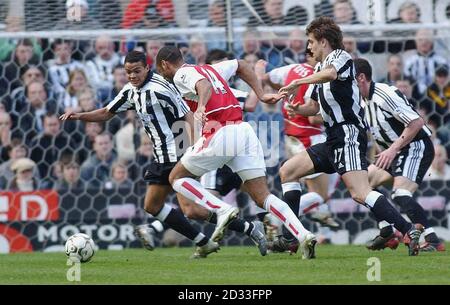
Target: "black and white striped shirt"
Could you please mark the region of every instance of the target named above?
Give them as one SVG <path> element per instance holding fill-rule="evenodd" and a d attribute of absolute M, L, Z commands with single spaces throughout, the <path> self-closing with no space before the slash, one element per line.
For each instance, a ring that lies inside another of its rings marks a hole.
<path fill-rule="evenodd" d="M 311 91 L 310 97 L 314 100 L 319 102 L 321 114 L 324 120 L 324 125 L 328 128 L 336 125 L 351 124 L 364 128 L 364 110 L 360 103 L 359 90 L 355 78 L 355 70 L 352 58 L 346 51 L 338 49 L 331 52 L 322 63 L 318 63 L 315 68 L 316 73 L 329 66 L 334 66 L 337 72 L 337 79 L 321 84 L 315 84 Z"/>
<path fill-rule="evenodd" d="M 175 124 L 183 120 L 183 116 L 190 111 L 188 107 L 175 87 L 161 76 L 155 73 L 149 72 L 147 79 L 141 87 L 137 88 L 128 83 L 124 87 L 115 98 L 107 105 L 107 109 L 113 113 L 129 110 L 135 110 L 140 119 L 147 134 L 151 139 L 153 143 L 154 156 L 157 163 L 168 163 L 177 162 L 179 158 L 187 147 L 189 143 L 180 148 L 181 143 L 177 143 L 176 137 L 183 132 L 183 124 Z"/>
<path fill-rule="evenodd" d="M 81 70 L 85 72 L 85 66 L 79 61 L 75 60 L 71 60 L 70 63 L 64 64 L 58 64 L 54 63 L 49 65 L 49 77 L 51 82 L 53 86 L 54 91 L 57 93 L 65 92 L 67 86 L 69 82 L 69 78 L 70 74 L 73 70 L 77 69 Z"/>
<path fill-rule="evenodd" d="M 88 74 L 91 84 L 96 88 L 100 88 L 113 87 L 113 83 L 114 79 L 113 72 L 114 67 L 121 63 L 121 59 L 119 55 L 114 52 L 112 56 L 109 60 L 102 59 L 99 54 L 91 60 L 86 62 L 86 70 Z"/>
<path fill-rule="evenodd" d="M 405 96 L 396 87 L 381 83 L 376 83 L 371 82 L 368 99 L 364 99 L 366 110 L 366 120 L 373 136 L 382 149 L 386 149 L 395 141 L 400 137 L 404 129 L 412 121 L 421 117 L 414 109 Z M 431 136 L 431 131 L 425 124 L 412 141 L 416 141 Z"/>
<path fill-rule="evenodd" d="M 405 62 L 404 73 L 405 76 L 411 77 L 416 80 L 419 91 L 421 94 L 425 93 L 427 87 L 432 84 L 434 80 L 435 72 L 439 67 L 444 66 L 448 64 L 447 60 L 433 51 L 426 55 L 422 55 L 417 53 L 407 58 Z"/>

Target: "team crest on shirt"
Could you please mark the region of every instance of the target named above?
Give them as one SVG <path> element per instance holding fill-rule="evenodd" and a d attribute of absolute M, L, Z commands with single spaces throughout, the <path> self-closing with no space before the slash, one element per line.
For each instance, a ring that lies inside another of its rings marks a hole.
<path fill-rule="evenodd" d="M 153 119 L 153 115 L 150 114 L 138 113 L 138 115 L 142 122 L 146 122 L 144 123 L 147 124 L 151 123 L 151 122 L 154 118 Z"/>
<path fill-rule="evenodd" d="M 186 74 L 183 74 L 181 77 L 181 79 L 182 83 L 186 84 L 187 83 L 186 78 Z"/>

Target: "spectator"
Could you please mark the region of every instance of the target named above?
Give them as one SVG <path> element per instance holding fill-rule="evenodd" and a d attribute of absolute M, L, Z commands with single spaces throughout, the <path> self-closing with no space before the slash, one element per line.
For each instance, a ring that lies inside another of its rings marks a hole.
<path fill-rule="evenodd" d="M 249 19 L 247 25 L 249 27 L 254 27 L 262 25 L 268 26 L 285 25 L 285 17 L 282 10 L 283 8 L 283 0 L 263 0 L 263 10 L 259 14 L 263 22 L 262 24 L 256 17 L 252 15 Z"/>
<path fill-rule="evenodd" d="M 361 24 L 357 17 L 356 12 L 352 4 L 349 0 L 336 0 L 333 5 L 333 18 L 338 25 L 348 25 Z M 347 32 L 347 37 L 353 37 L 356 43 L 356 39 L 360 40 L 372 36 L 372 32 L 365 32 L 359 31 L 357 32 L 353 31 L 351 32 Z M 360 52 L 364 53 L 370 50 L 371 42 L 359 41 L 356 44 L 356 46 Z"/>
<path fill-rule="evenodd" d="M 56 39 L 52 46 L 53 51 L 54 55 L 54 60 L 49 61 L 48 65 L 49 67 L 49 78 L 53 86 L 53 90 L 57 93 L 61 93 L 65 92 L 65 89 L 69 82 L 70 77 L 70 73 L 76 70 L 84 70 L 84 65 L 80 61 L 72 59 L 73 45 L 72 41 L 60 39 Z"/>
<path fill-rule="evenodd" d="M 105 105 L 111 101 L 122 89 L 128 81 L 128 77 L 126 73 L 125 69 L 123 65 L 120 64 L 113 68 L 113 87 L 108 90 L 100 90 L 99 93 L 102 106 L 103 105 Z"/>
<path fill-rule="evenodd" d="M 146 43 L 145 51 L 146 51 L 147 58 L 147 62 L 149 66 L 152 71 L 156 71 L 156 56 L 158 52 L 164 45 L 164 43 L 160 40 L 148 40 Z"/>
<path fill-rule="evenodd" d="M 412 104 L 414 108 L 423 108 L 419 103 L 420 100 L 416 98 L 418 97 L 414 94 L 414 85 L 413 87 L 414 82 L 415 81 L 409 78 L 403 78 L 396 81 L 395 80 L 394 86 L 398 88 L 400 92 L 404 94 L 410 103 L 411 104 Z"/>
<path fill-rule="evenodd" d="M 388 23 L 399 23 L 403 24 L 416 23 L 420 23 L 419 17 L 420 13 L 420 10 L 416 3 L 407 1 L 400 6 L 397 18 L 388 21 Z M 388 41 L 388 52 L 392 53 L 396 53 L 415 49 L 415 41 L 410 39 L 406 39 L 402 41 Z M 414 31 L 391 31 L 384 34 L 388 36 L 405 37 L 414 37 Z"/>
<path fill-rule="evenodd" d="M 95 92 L 91 88 L 87 87 L 79 92 L 76 96 L 79 104 L 77 108 L 79 112 L 80 111 L 91 111 L 97 108 L 98 104 L 96 100 Z M 85 137 L 84 131 L 84 127 L 85 123 L 81 121 L 66 121 L 63 127 L 64 131 L 77 143 L 82 143 Z"/>
<path fill-rule="evenodd" d="M 60 121 L 55 113 L 46 113 L 43 124 L 44 126 L 42 134 L 39 134 L 32 142 L 30 146 L 31 150 L 30 158 L 37 163 L 39 171 L 41 177 L 46 177 L 50 175 L 50 166 L 60 158 L 62 152 L 68 149 L 72 151 L 76 148 L 76 143 L 69 138 L 65 132 L 61 132 Z"/>
<path fill-rule="evenodd" d="M 89 84 L 88 80 L 84 71 L 80 69 L 76 69 L 69 73 L 69 82 L 67 86 L 66 91 L 60 97 L 59 106 L 67 111 L 72 108 L 78 109 L 79 103 L 77 95 L 87 88 L 89 88 Z"/>
<path fill-rule="evenodd" d="M 50 99 L 54 99 L 55 95 L 50 85 L 46 83 L 45 77 L 46 73 L 42 66 L 26 65 L 21 68 L 20 72 L 21 76 L 21 85 L 12 91 L 10 97 L 10 110 L 14 112 L 20 112 L 22 108 L 26 105 L 26 101 L 25 90 L 26 86 L 33 81 L 36 81 L 44 84 L 47 94 Z"/>
<path fill-rule="evenodd" d="M 15 175 L 13 179 L 10 182 L 8 186 L 8 191 L 18 192 L 16 191 L 26 192 L 33 191 L 39 189 L 39 181 L 33 175 L 33 171 L 36 166 L 35 162 L 30 159 L 26 158 L 22 158 L 15 160 L 11 167 L 11 168 Z"/>
<path fill-rule="evenodd" d="M 114 50 L 114 44 L 110 37 L 106 36 L 101 36 L 96 39 L 95 44 L 95 48 L 96 56 L 91 60 L 86 63 L 86 71 L 90 78 L 90 82 L 95 89 L 107 88 L 111 88 L 113 85 L 113 71 L 114 67 L 120 64 L 120 57 Z"/>
<path fill-rule="evenodd" d="M 207 53 L 207 47 L 205 41 L 203 37 L 199 35 L 193 35 L 190 40 L 189 43 L 189 49 L 188 53 L 185 58 L 186 58 L 186 63 L 191 64 L 200 65 L 205 64 L 206 57 Z"/>
<path fill-rule="evenodd" d="M 70 161 L 62 164 L 62 177 L 54 184 L 53 188 L 59 191 L 73 190 L 75 189 L 81 191 L 85 189 L 85 184 L 80 178 L 80 165 L 75 161 Z"/>
<path fill-rule="evenodd" d="M 448 64 L 445 58 L 434 52 L 433 47 L 433 30 L 421 29 L 416 32 L 415 40 L 417 49 L 416 53 L 405 60 L 404 74 L 405 76 L 414 78 L 417 82 L 418 92 L 422 97 L 426 92 L 427 88 L 433 81 L 436 69 L 440 66 Z"/>
<path fill-rule="evenodd" d="M 135 158 L 136 150 L 134 144 L 134 134 L 136 129 L 136 125 L 135 116 L 136 118 L 135 112 L 129 111 L 126 114 L 126 119 L 127 123 L 115 133 L 115 141 L 117 149 L 117 154 L 119 159 L 125 161 L 130 161 Z"/>
<path fill-rule="evenodd" d="M 14 52 L 17 43 L 16 39 L 10 38 L 0 38 L 0 61 L 9 60 Z M 20 21 L 20 17 L 7 16 L 6 20 L 6 25 L 5 32 L 10 32 L 23 31 L 23 29 L 19 29 L 23 26 L 17 24 L 18 21 Z M 35 54 L 39 57 L 42 53 L 42 49 L 38 39 L 33 38 L 29 40 L 33 43 L 33 54 Z"/>
<path fill-rule="evenodd" d="M 66 17 L 59 20 L 56 24 L 54 30 L 84 30 L 88 29 L 91 30 L 102 29 L 103 27 L 98 21 L 94 19 L 88 14 L 89 6 L 88 2 L 85 0 L 66 0 Z"/>
<path fill-rule="evenodd" d="M 297 28 L 290 32 L 289 37 L 288 47 L 283 53 L 284 61 L 286 65 L 301 63 L 305 62 L 305 52 L 306 42 L 307 38 L 305 34 L 301 29 Z"/>
<path fill-rule="evenodd" d="M 37 55 L 33 53 L 33 42 L 29 39 L 21 39 L 17 44 L 14 51 L 12 61 L 5 66 L 4 76 L 6 80 L 9 85 L 9 92 L 12 92 L 13 90 L 21 85 L 19 80 L 20 78 L 20 69 L 24 66 L 28 64 L 35 64 L 35 65 L 39 63 L 39 59 Z"/>
<path fill-rule="evenodd" d="M 436 69 L 434 81 L 427 89 L 427 99 L 421 104 L 427 109 L 428 113 L 432 112 L 440 117 L 439 126 L 445 124 L 450 121 L 450 112 L 449 114 L 450 106 L 450 91 L 449 74 L 448 67 L 442 66 Z"/>
<path fill-rule="evenodd" d="M 26 88 L 25 93 L 27 102 L 25 107 L 22 108 L 19 114 L 19 124 L 21 131 L 25 133 L 25 143 L 30 143 L 35 136 L 43 130 L 43 119 L 46 113 L 50 112 L 53 113 L 59 113 L 60 111 L 55 100 L 48 100 L 48 95 L 43 84 L 33 80 Z"/>
<path fill-rule="evenodd" d="M 333 9 L 333 18 L 338 25 L 353 24 L 361 24 L 361 23 L 357 18 L 356 13 L 350 1 L 348 0 L 337 0 L 334 2 Z"/>
<path fill-rule="evenodd" d="M 239 58 L 243 58 L 248 54 L 255 54 L 258 58 L 265 59 L 265 54 L 260 50 L 261 46 L 261 35 L 258 31 L 254 30 L 249 30 L 243 33 L 243 52 L 239 57 Z"/>
<path fill-rule="evenodd" d="M 403 76 L 403 63 L 402 58 L 400 55 L 396 54 L 392 54 L 388 57 L 387 66 L 387 73 L 385 77 L 380 80 L 380 82 L 385 83 L 389 85 L 394 85 L 396 81 L 401 80 Z"/>
<path fill-rule="evenodd" d="M 112 138 L 111 134 L 107 133 L 103 133 L 96 136 L 93 147 L 95 153 L 86 159 L 83 163 L 81 167 L 81 178 L 90 185 L 99 187 L 109 180 L 111 167 L 115 160 L 117 159 L 116 154 L 113 150 L 113 145 Z"/>
<path fill-rule="evenodd" d="M 14 172 L 11 168 L 12 164 L 18 159 L 27 157 L 28 153 L 28 150 L 25 145 L 21 144 L 20 140 L 14 139 L 9 147 L 8 145 L 7 151 L 9 159 L 6 161 L 0 164 L 0 189 L 6 189 L 9 183 L 14 177 Z M 33 172 L 34 177 L 39 180 L 39 173 L 36 166 L 34 167 Z"/>
<path fill-rule="evenodd" d="M 308 22 L 308 13 L 306 9 L 302 6 L 298 5 L 297 5 L 290 7 L 287 12 L 285 19 L 285 24 L 288 25 L 293 25 L 297 26 L 302 25 L 306 25 Z"/>
<path fill-rule="evenodd" d="M 128 169 L 126 164 L 122 162 L 114 162 L 111 169 L 111 180 L 105 183 L 105 185 L 104 185 L 106 189 L 120 189 L 131 190 L 133 187 L 133 183 L 128 177 Z"/>
<path fill-rule="evenodd" d="M 356 59 L 360 57 L 361 57 L 359 52 L 357 48 L 356 38 L 348 34 L 344 34 L 343 40 L 344 50 L 350 54 L 352 58 L 352 59 Z"/>
<path fill-rule="evenodd" d="M 225 4 L 224 0 L 216 0 L 209 3 L 208 10 L 208 16 L 207 23 L 202 25 L 209 28 L 212 27 L 218 27 L 225 28 L 227 24 L 226 15 Z M 227 43 L 226 34 L 220 34 L 214 33 L 212 34 L 206 34 L 205 39 L 207 42 L 207 46 L 208 50 L 216 49 L 227 50 Z"/>
<path fill-rule="evenodd" d="M 268 64 L 267 71 L 269 71 L 280 66 L 284 65 L 284 59 L 283 54 L 286 52 L 287 48 L 286 40 L 277 38 L 270 40 L 265 40 L 262 42 L 261 49 L 267 59 Z"/>
<path fill-rule="evenodd" d="M 12 121 L 10 115 L 6 112 L 0 112 L 0 164 L 7 160 L 7 150 L 11 143 L 12 133 Z"/>
<path fill-rule="evenodd" d="M 85 161 L 93 150 L 93 146 L 96 137 L 104 131 L 104 125 L 99 122 L 85 122 L 82 126 L 82 139 L 81 144 L 78 148 L 76 152 L 77 152 L 78 158 L 81 163 Z"/>
<path fill-rule="evenodd" d="M 448 162 L 448 157 L 447 152 L 444 146 L 438 144 L 434 146 L 435 152 L 435 156 L 431 166 L 424 178 L 424 180 L 439 180 L 450 181 L 450 165 L 446 162 Z"/>

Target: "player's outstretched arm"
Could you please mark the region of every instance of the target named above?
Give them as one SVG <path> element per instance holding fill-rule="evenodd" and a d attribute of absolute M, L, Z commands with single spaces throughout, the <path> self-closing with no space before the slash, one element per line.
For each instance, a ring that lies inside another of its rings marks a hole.
<path fill-rule="evenodd" d="M 329 66 L 324 69 L 320 71 L 306 77 L 292 81 L 289 85 L 284 87 L 279 90 L 279 93 L 286 97 L 291 95 L 296 94 L 299 86 L 303 84 L 316 84 L 329 82 L 334 80 L 338 77 L 337 72 L 334 66 Z"/>
<path fill-rule="evenodd" d="M 108 107 L 102 107 L 104 108 L 94 110 L 89 112 L 87 112 L 77 113 L 73 111 L 69 111 L 60 116 L 60 120 L 64 121 L 67 120 L 78 120 L 90 122 L 99 122 L 106 121 L 112 118 L 115 114 L 110 112 L 107 108 Z"/>
<path fill-rule="evenodd" d="M 273 104 L 279 101 L 282 97 L 278 94 L 265 94 L 262 87 L 261 82 L 257 77 L 255 73 L 249 64 L 243 60 L 238 60 L 238 66 L 236 74 L 250 86 L 261 101 L 262 102 L 270 104 Z"/>

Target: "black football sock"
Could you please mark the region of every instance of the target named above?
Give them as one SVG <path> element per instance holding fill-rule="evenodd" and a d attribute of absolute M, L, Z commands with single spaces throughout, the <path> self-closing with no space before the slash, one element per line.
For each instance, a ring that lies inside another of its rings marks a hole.
<path fill-rule="evenodd" d="M 171 228 L 177 232 L 183 235 L 189 239 L 195 242 L 197 246 L 202 246 L 206 244 L 209 240 L 204 234 L 200 232 L 189 222 L 181 211 L 173 208 L 169 205 L 165 204 L 158 214 L 155 217 L 166 224 Z"/>
<path fill-rule="evenodd" d="M 302 193 L 301 191 L 301 187 L 299 182 L 287 182 L 282 184 L 283 196 L 283 201 L 287 203 L 295 215 L 299 215 L 300 201 Z M 284 238 L 290 241 L 295 239 L 295 238 L 284 225 L 282 228 L 282 233 Z"/>

